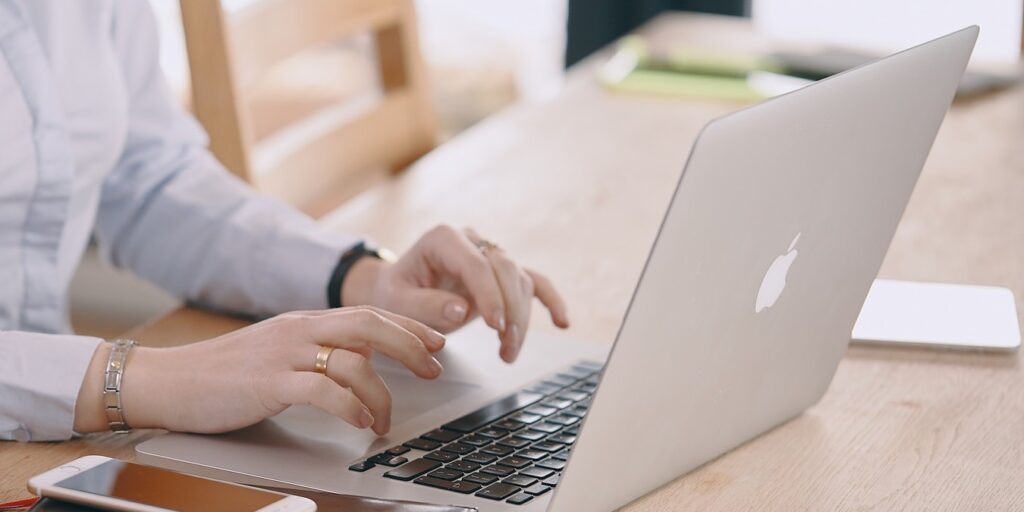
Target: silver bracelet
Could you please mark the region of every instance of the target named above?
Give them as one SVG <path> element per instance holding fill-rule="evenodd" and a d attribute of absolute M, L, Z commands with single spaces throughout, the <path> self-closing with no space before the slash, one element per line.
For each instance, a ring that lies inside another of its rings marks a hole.
<path fill-rule="evenodd" d="M 125 339 L 118 339 L 113 342 L 113 347 L 110 353 L 105 373 L 103 394 L 107 419 L 110 429 L 115 432 L 126 432 L 131 430 L 124 417 L 121 396 L 121 389 L 124 369 L 128 353 L 136 344 L 135 340 Z"/>

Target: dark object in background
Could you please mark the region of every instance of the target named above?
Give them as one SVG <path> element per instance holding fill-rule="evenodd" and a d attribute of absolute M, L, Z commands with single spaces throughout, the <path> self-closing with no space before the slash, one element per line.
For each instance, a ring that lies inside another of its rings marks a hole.
<path fill-rule="evenodd" d="M 566 54 L 566 68 L 590 54 L 631 31 L 656 15 L 667 10 L 682 10 L 741 16 L 748 16 L 747 0 L 569 0 Z"/>
<path fill-rule="evenodd" d="M 27 512 L 102 512 L 101 510 L 83 505 L 69 503 L 48 498 L 42 498 Z"/>
<path fill-rule="evenodd" d="M 845 50 L 828 50 L 810 54 L 786 53 L 777 53 L 769 56 L 789 75 L 812 80 L 819 80 L 871 62 L 876 59 L 878 55 L 863 54 Z M 957 90 L 957 98 L 964 98 L 1012 86 L 1020 80 L 1020 74 L 997 75 L 969 69 L 963 76 Z"/>

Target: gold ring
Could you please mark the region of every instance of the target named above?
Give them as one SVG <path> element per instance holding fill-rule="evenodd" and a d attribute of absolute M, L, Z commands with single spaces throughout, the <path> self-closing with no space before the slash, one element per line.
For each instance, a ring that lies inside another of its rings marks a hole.
<path fill-rule="evenodd" d="M 492 250 L 502 251 L 501 247 L 488 240 L 484 239 L 480 239 L 479 241 L 475 242 L 475 246 L 484 254 L 488 254 L 487 253 Z"/>
<path fill-rule="evenodd" d="M 321 346 L 316 355 L 314 367 L 314 371 L 321 374 L 326 374 L 327 372 L 328 361 L 334 349 L 333 347 Z"/>

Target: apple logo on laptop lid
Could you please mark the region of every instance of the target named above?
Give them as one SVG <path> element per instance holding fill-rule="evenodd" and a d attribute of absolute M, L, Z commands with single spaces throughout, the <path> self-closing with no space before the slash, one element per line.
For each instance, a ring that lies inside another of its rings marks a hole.
<path fill-rule="evenodd" d="M 778 256 L 769 267 L 761 283 L 755 302 L 755 313 L 759 313 L 763 310 L 774 305 L 785 288 L 787 275 L 791 266 L 799 254 L 795 247 L 802 233 L 797 233 L 789 246 L 786 253 Z"/>

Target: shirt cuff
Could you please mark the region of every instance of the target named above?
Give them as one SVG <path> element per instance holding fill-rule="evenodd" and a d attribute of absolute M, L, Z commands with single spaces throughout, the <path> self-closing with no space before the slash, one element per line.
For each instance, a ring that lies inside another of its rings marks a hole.
<path fill-rule="evenodd" d="M 104 340 L 86 336 L 43 334 L 14 331 L 0 332 L 0 350 L 4 354 L 0 359 L 0 439 L 23 441 L 53 441 L 70 439 L 73 433 L 76 400 L 86 372 L 97 347 Z"/>

